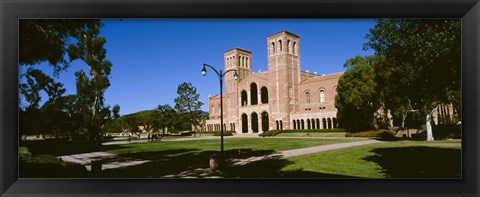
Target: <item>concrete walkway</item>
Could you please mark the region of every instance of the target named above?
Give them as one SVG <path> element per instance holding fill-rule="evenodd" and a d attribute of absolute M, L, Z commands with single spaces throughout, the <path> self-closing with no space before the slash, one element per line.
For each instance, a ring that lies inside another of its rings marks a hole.
<path fill-rule="evenodd" d="M 246 159 L 238 160 L 233 160 L 235 166 L 236 165 L 244 165 L 252 162 L 261 160 L 266 159 L 276 158 L 283 157 L 283 158 L 302 155 L 332 150 L 350 147 L 377 143 L 381 142 L 382 141 L 374 140 L 366 140 L 364 141 L 352 142 L 324 145 L 312 147 L 298 149 L 282 151 L 279 152 L 274 154 L 264 156 L 252 157 Z"/>

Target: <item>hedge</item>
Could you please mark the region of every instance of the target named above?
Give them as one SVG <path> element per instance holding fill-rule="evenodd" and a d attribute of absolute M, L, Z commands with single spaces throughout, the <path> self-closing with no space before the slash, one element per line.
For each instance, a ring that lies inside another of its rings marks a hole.
<path fill-rule="evenodd" d="M 360 132 L 346 133 L 345 137 L 367 137 L 376 138 L 380 140 L 389 141 L 393 141 L 398 139 L 395 137 L 395 133 L 392 131 L 378 130 L 380 131 L 372 131 Z"/>
<path fill-rule="evenodd" d="M 340 133 L 345 132 L 345 129 L 341 128 L 335 128 L 333 129 L 315 129 L 307 130 L 303 129 L 297 130 L 270 130 L 265 132 L 261 134 L 258 135 L 260 136 L 275 136 L 281 133 L 329 133 L 333 132 L 336 133 Z"/>
<path fill-rule="evenodd" d="M 232 136 L 234 132 L 234 131 L 229 130 L 227 131 L 223 131 L 223 136 Z M 216 136 L 221 136 L 221 131 L 215 131 L 213 135 Z"/>

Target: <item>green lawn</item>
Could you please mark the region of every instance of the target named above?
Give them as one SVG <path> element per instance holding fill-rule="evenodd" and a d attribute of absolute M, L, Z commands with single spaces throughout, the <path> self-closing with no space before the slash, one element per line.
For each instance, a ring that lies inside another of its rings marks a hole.
<path fill-rule="evenodd" d="M 461 178 L 461 144 L 460 140 L 443 140 L 430 142 L 422 141 L 409 141 L 387 142 L 335 150 L 288 158 L 290 164 L 283 167 L 281 171 L 286 173 L 299 171 L 315 173 L 323 173 L 335 175 L 355 177 L 374 178 Z"/>
<path fill-rule="evenodd" d="M 337 143 L 359 141 L 365 139 L 351 138 L 321 139 L 315 138 L 310 139 L 298 138 L 265 138 L 224 138 L 224 146 L 225 150 L 249 149 L 256 150 L 269 150 L 278 151 L 294 149 L 315 146 Z M 196 149 L 199 151 L 215 151 L 220 149 L 220 138 L 218 139 L 183 141 L 163 141 L 150 143 L 118 145 L 119 149 L 110 150 L 106 152 L 117 154 L 124 154 L 144 152 L 153 152 L 166 150 L 185 149 Z"/>
<path fill-rule="evenodd" d="M 105 162 L 132 160 L 149 160 L 150 162 L 144 164 L 118 169 L 109 169 L 102 172 L 101 177 L 122 178 L 158 178 L 166 175 L 177 174 L 182 172 L 199 168 L 208 168 L 208 162 L 212 154 L 219 154 L 220 144 L 220 139 L 212 140 L 174 141 L 168 141 L 140 144 L 117 145 L 115 149 L 107 151 L 111 153 L 118 154 L 117 158 L 106 160 Z M 364 139 L 324 139 L 314 138 L 310 139 L 294 138 L 226 138 L 224 141 L 225 153 L 226 159 L 243 159 L 255 156 L 262 156 L 271 154 L 278 151 L 308 147 L 337 143 L 358 141 Z M 238 173 L 247 172 L 240 177 L 260 177 L 255 175 L 262 170 L 258 168 L 252 171 L 242 170 L 244 168 L 231 167 L 226 170 L 225 177 L 238 177 Z M 275 160 L 270 169 L 279 169 L 273 166 L 278 165 L 281 160 Z M 108 149 L 108 145 L 104 148 Z M 245 166 L 250 168 L 250 165 Z M 266 167 L 270 166 L 269 163 Z"/>

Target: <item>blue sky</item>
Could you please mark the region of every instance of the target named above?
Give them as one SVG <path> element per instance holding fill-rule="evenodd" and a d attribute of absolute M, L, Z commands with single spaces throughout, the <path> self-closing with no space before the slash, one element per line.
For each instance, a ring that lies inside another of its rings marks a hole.
<path fill-rule="evenodd" d="M 106 38 L 107 57 L 113 64 L 110 79 L 111 85 L 105 93 L 105 104 L 112 106 L 119 103 L 122 115 L 149 109 L 152 109 L 161 104 L 169 104 L 173 107 L 177 86 L 183 82 L 191 82 L 196 88 L 204 105 L 201 110 L 207 111 L 208 96 L 219 94 L 218 80 L 211 70 L 204 78 L 201 74 L 203 62 L 223 70 L 223 53 L 232 48 L 239 47 L 252 51 L 252 69 L 255 73 L 259 70 L 267 70 L 267 36 L 284 30 L 300 35 L 301 69 L 322 74 L 344 71 L 343 64 L 347 59 L 359 55 L 371 55 L 374 51 L 363 51 L 362 46 L 366 41 L 365 36 L 375 24 L 375 20 L 365 19 L 261 19 L 132 19 L 126 20 L 111 19 L 102 21 L 103 25 L 100 35 Z M 66 94 L 76 94 L 74 72 L 81 69 L 88 70 L 84 62 L 74 61 L 69 69 L 54 80 L 62 82 L 67 90 Z M 52 70 L 45 62 L 36 66 L 51 76 Z M 47 100 L 44 95 L 42 101 Z"/>

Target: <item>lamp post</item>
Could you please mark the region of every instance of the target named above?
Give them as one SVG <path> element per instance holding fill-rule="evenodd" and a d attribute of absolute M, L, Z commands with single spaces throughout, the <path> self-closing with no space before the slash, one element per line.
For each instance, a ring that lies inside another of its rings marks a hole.
<path fill-rule="evenodd" d="M 235 69 L 231 69 L 226 71 L 222 73 L 222 70 L 218 71 L 214 68 L 211 66 L 207 64 L 203 64 L 203 68 L 201 72 L 204 77 L 207 74 L 206 67 L 210 67 L 213 71 L 214 70 L 217 75 L 219 79 L 220 87 L 220 108 L 221 126 L 221 146 L 220 163 L 220 167 L 223 167 L 224 153 L 224 142 L 223 137 L 224 133 L 223 116 L 223 77 L 229 72 L 234 71 L 234 80 L 238 80 L 238 75 L 236 70 Z"/>

